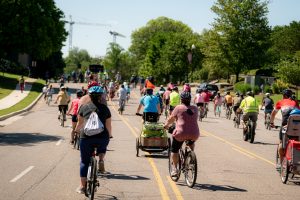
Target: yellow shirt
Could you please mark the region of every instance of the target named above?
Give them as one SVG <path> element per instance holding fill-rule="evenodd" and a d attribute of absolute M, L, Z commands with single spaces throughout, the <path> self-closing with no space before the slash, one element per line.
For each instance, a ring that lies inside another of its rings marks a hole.
<path fill-rule="evenodd" d="M 179 93 L 175 92 L 171 92 L 170 97 L 170 106 L 173 106 L 174 107 L 180 104 L 180 97 Z"/>
<path fill-rule="evenodd" d="M 251 112 L 258 113 L 259 109 L 259 105 L 256 100 L 256 99 L 250 96 L 249 96 L 245 98 L 241 103 L 239 108 L 243 110 L 243 113 L 249 113 Z"/>
<path fill-rule="evenodd" d="M 60 91 L 58 94 L 58 105 L 68 105 L 68 102 L 69 98 L 66 92 Z"/>

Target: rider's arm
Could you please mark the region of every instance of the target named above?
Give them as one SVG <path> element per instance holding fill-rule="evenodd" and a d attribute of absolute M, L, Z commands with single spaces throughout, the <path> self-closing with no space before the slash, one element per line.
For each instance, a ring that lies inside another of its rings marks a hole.
<path fill-rule="evenodd" d="M 77 124 L 75 128 L 75 132 L 79 133 L 82 128 L 84 124 L 84 118 L 80 115 L 78 113 L 78 120 Z"/>
<path fill-rule="evenodd" d="M 274 109 L 271 114 L 270 123 L 273 124 L 274 124 L 274 120 L 276 115 L 278 111 L 277 109 Z"/>
<path fill-rule="evenodd" d="M 142 107 L 142 103 L 141 105 L 140 103 L 137 109 L 137 112 L 135 113 L 139 113 L 139 112 Z"/>
<path fill-rule="evenodd" d="M 167 121 L 165 123 L 164 127 L 166 128 L 170 127 L 168 126 L 171 125 L 174 121 L 175 123 L 176 117 L 172 115 L 167 119 Z"/>
<path fill-rule="evenodd" d="M 158 114 L 161 114 L 160 102 L 159 104 L 158 102 L 157 106 Z"/>
<path fill-rule="evenodd" d="M 71 110 L 72 112 L 73 106 L 73 100 L 69 109 L 66 114 L 69 115 L 70 115 Z"/>

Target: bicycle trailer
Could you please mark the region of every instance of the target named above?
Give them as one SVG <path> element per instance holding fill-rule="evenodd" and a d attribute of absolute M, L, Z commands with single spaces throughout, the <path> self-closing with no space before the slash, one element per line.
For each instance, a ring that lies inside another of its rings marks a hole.
<path fill-rule="evenodd" d="M 137 157 L 139 153 L 139 148 L 143 151 L 150 152 L 161 152 L 170 149 L 170 139 L 169 139 L 166 131 L 164 130 L 163 123 L 155 122 L 145 122 L 143 125 L 140 136 L 137 138 L 136 143 Z"/>

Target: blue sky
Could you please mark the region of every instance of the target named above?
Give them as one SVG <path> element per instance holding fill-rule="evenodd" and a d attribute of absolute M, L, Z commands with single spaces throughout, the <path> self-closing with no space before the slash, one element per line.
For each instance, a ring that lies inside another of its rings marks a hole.
<path fill-rule="evenodd" d="M 70 14 L 75 22 L 73 26 L 73 47 L 78 47 L 87 50 L 91 56 L 104 56 L 109 43 L 113 41 L 113 38 L 108 31 L 115 31 L 126 36 L 127 38 L 117 37 L 117 43 L 127 50 L 130 45 L 131 41 L 130 37 L 132 32 L 146 25 L 149 20 L 154 19 L 161 16 L 165 16 L 185 23 L 195 31 L 201 33 L 204 28 L 209 29 L 211 24 L 214 20 L 215 15 L 210 9 L 216 0 L 126 0 L 55 0 L 56 6 L 64 12 L 66 19 L 68 19 Z M 299 13 L 300 4 L 300 0 L 272 0 L 268 6 L 269 10 L 268 18 L 270 26 L 281 25 L 288 25 L 292 20 L 300 21 L 300 11 Z M 111 24 L 112 27 L 84 25 L 76 24 L 76 22 Z M 65 57 L 68 52 L 68 39 L 62 50 Z M 65 28 L 69 30 L 68 23 Z"/>

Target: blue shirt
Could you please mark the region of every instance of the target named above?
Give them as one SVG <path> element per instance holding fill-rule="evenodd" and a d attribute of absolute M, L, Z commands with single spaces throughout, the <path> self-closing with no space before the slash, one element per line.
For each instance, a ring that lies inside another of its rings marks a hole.
<path fill-rule="evenodd" d="M 157 107 L 158 103 L 159 105 L 159 100 L 156 96 L 152 95 L 147 95 L 143 97 L 142 97 L 140 101 L 140 105 L 141 103 L 144 107 L 144 112 L 153 112 L 157 113 L 158 112 Z"/>

